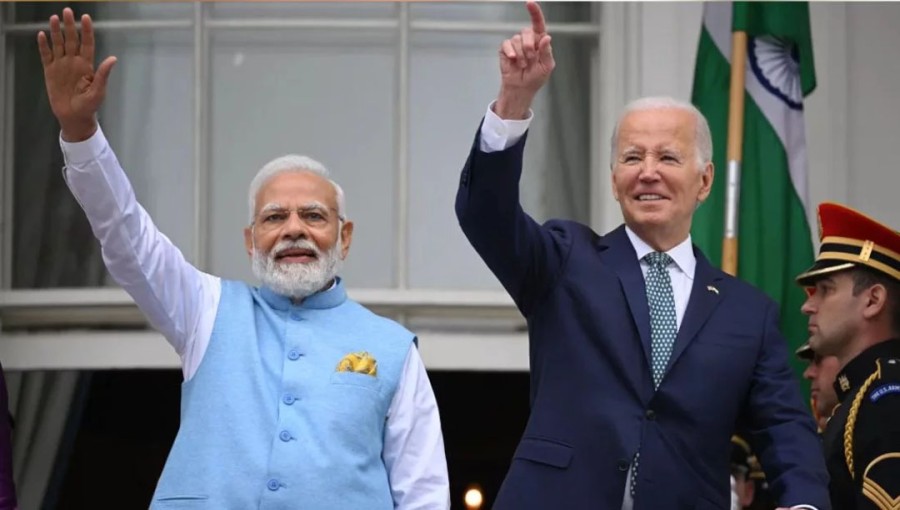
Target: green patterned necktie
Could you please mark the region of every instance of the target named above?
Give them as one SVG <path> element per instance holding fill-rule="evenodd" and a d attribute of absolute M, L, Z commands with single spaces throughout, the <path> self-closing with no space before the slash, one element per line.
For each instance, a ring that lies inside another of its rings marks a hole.
<path fill-rule="evenodd" d="M 663 376 L 674 346 L 677 333 L 677 325 L 674 295 L 669 274 L 667 268 L 673 261 L 668 254 L 661 252 L 651 252 L 642 258 L 650 265 L 645 278 L 645 283 L 651 322 L 651 365 L 654 387 L 658 388 Z M 632 465 L 631 494 L 633 498 L 637 479 L 639 455 L 638 451 Z"/>
<path fill-rule="evenodd" d="M 649 264 L 645 282 L 651 322 L 651 364 L 654 386 L 658 388 L 672 352 L 677 333 L 676 311 L 674 301 L 674 295 L 669 274 L 667 267 L 674 261 L 668 254 L 660 252 L 652 252 L 643 257 Z"/>

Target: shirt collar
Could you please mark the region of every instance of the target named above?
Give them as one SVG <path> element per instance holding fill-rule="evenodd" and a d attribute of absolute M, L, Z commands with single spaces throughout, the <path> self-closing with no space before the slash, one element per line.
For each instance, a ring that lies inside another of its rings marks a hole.
<path fill-rule="evenodd" d="M 689 279 L 693 280 L 696 266 L 696 258 L 693 249 L 690 233 L 686 239 L 666 252 L 672 258 L 676 265 Z M 637 255 L 638 260 L 642 261 L 643 257 L 652 252 L 656 251 L 627 226 L 625 226 L 626 233 L 634 248 Z"/>
<path fill-rule="evenodd" d="M 878 367 L 877 362 L 878 358 L 900 357 L 900 339 L 891 339 L 871 346 L 847 363 L 835 379 L 834 386 L 839 402 L 843 401 L 851 392 L 855 392 Z"/>
<path fill-rule="evenodd" d="M 293 303 L 290 297 L 282 295 L 277 293 L 267 286 L 261 286 L 259 292 L 263 299 L 273 308 L 279 310 L 286 310 L 291 308 L 312 309 L 324 309 L 336 307 L 341 304 L 348 298 L 341 277 L 336 277 L 328 290 L 318 292 L 304 299 L 298 304 Z"/>

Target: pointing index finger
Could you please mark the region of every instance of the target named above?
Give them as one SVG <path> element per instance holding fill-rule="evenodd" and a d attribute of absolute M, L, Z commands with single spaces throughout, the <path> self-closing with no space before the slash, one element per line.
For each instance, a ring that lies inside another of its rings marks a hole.
<path fill-rule="evenodd" d="M 540 7 L 536 2 L 528 1 L 526 5 L 530 15 L 532 23 L 532 29 L 535 34 L 542 34 L 546 33 L 545 19 L 542 11 Z"/>

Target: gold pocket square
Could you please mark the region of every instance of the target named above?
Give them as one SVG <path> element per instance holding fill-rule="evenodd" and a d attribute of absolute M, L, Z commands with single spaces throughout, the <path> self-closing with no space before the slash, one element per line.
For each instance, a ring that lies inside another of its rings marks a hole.
<path fill-rule="evenodd" d="M 377 376 L 377 360 L 367 352 L 363 351 L 362 352 L 350 353 L 346 355 L 341 359 L 336 368 L 336 372 L 354 372 L 369 375 L 374 377 Z"/>

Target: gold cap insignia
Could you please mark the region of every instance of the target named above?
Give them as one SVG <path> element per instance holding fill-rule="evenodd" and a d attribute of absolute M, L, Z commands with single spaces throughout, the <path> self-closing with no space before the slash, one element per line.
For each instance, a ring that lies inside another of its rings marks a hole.
<path fill-rule="evenodd" d="M 341 359 L 336 368 L 336 372 L 354 372 L 373 376 L 377 376 L 377 360 L 367 352 L 363 351 L 347 354 Z"/>

